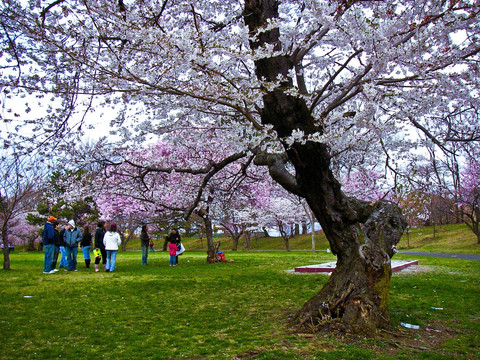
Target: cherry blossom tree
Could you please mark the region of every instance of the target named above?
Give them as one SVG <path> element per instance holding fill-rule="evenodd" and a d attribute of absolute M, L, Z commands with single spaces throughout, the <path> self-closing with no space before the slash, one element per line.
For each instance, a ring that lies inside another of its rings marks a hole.
<path fill-rule="evenodd" d="M 193 147 L 196 130 L 175 131 L 170 134 L 174 139 L 159 140 L 155 143 L 136 148 L 110 149 L 114 152 L 109 155 L 97 149 L 96 153 L 91 153 L 87 163 L 96 162 L 101 166 L 96 171 L 88 172 L 86 176 L 95 181 L 82 180 L 84 187 L 76 183 L 70 183 L 68 193 L 71 200 L 82 198 L 87 194 L 95 193 L 96 202 L 103 216 L 108 219 L 137 218 L 137 223 L 150 222 L 158 218 L 180 221 L 188 218 L 195 213 L 202 219 L 207 235 L 207 262 L 215 262 L 216 256 L 213 241 L 213 221 L 221 219 L 222 210 L 227 203 L 233 206 L 240 201 L 239 193 L 249 193 L 251 198 L 252 191 L 248 190 L 245 179 L 249 179 L 250 185 L 260 180 L 247 172 L 248 163 L 234 163 L 243 158 L 250 158 L 250 165 L 253 157 L 244 151 L 236 154 L 228 142 L 211 147 L 227 135 L 223 130 L 201 128 L 201 141 Z"/>
<path fill-rule="evenodd" d="M 3 264 L 3 269 L 9 270 L 11 268 L 9 252 L 9 245 L 15 238 L 12 233 L 13 229 L 18 235 L 18 230 L 26 230 L 23 225 L 23 229 L 18 228 L 25 220 L 26 215 L 29 211 L 33 211 L 40 197 L 40 189 L 37 178 L 38 174 L 23 160 L 14 154 L 6 158 L 1 158 L 0 173 L 0 234 L 3 246 L 4 259 Z"/>
<path fill-rule="evenodd" d="M 401 185 L 411 189 L 413 196 L 408 196 L 405 206 L 409 201 L 411 206 L 416 205 L 410 201 L 416 198 L 418 205 L 422 205 L 423 211 L 418 213 L 423 219 L 425 224 L 433 226 L 433 233 L 435 238 L 437 225 L 447 224 L 454 222 L 465 222 L 465 217 L 460 206 L 466 192 L 463 182 L 465 178 L 470 179 L 467 169 L 469 169 L 479 151 L 479 142 L 474 133 L 458 135 L 454 130 L 448 130 L 454 122 L 464 121 L 469 122 L 473 117 L 477 122 L 477 128 L 480 127 L 479 115 L 473 114 L 466 115 L 461 113 L 450 116 L 447 126 L 442 126 L 446 129 L 441 133 L 441 138 L 433 137 L 428 131 L 424 134 L 422 141 L 425 145 L 426 155 L 416 157 L 410 164 L 404 175 L 406 183 Z M 408 207 L 407 211 L 413 216 L 415 212 L 414 207 Z M 452 131 L 456 136 L 450 135 Z"/>
<path fill-rule="evenodd" d="M 22 245 L 27 251 L 35 250 L 35 241 L 40 240 L 39 227 L 28 223 L 27 218 L 29 214 L 20 214 L 15 220 L 11 222 L 9 229 L 8 240 L 14 244 Z"/>
<path fill-rule="evenodd" d="M 256 228 L 258 227 L 258 208 L 255 207 L 255 192 L 249 192 L 245 191 L 240 194 L 237 192 L 232 196 L 228 196 L 225 200 L 229 201 L 220 201 L 218 209 L 218 218 L 219 223 L 224 230 L 232 239 L 232 251 L 237 251 L 239 241 L 242 236 L 246 236 L 251 227 Z M 257 189 L 248 186 L 248 189 L 256 190 Z M 248 248 L 248 243 L 245 243 L 245 247 Z"/>
<path fill-rule="evenodd" d="M 301 201 L 298 197 L 293 199 L 291 195 L 290 197 L 273 198 L 269 213 L 273 218 L 282 237 L 287 251 L 290 251 L 290 244 L 289 240 L 296 235 L 294 229 L 295 229 L 295 225 L 302 221 L 305 217 L 304 209 Z"/>
<path fill-rule="evenodd" d="M 228 191 L 224 191 L 224 198 L 221 202 L 221 206 L 218 210 L 221 225 L 225 229 L 232 239 L 233 245 L 232 250 L 237 250 L 239 239 L 244 236 L 244 249 L 250 249 L 250 237 L 251 233 L 263 228 L 275 226 L 272 215 L 274 211 L 272 207 L 272 198 L 273 194 L 282 193 L 284 197 L 289 195 L 285 190 L 271 180 L 264 168 L 259 167 L 249 168 L 249 171 L 244 174 L 246 175 L 238 185 L 233 193 Z"/>
<path fill-rule="evenodd" d="M 270 179 L 265 179 L 262 183 L 256 185 L 260 190 L 262 195 L 257 197 L 259 200 L 252 204 L 252 210 L 257 214 L 256 217 L 257 220 L 255 228 L 264 228 L 268 227 L 277 229 L 284 241 L 285 250 L 290 251 L 290 245 L 289 240 L 296 235 L 295 231 L 295 227 L 307 218 L 308 214 L 306 213 L 304 200 L 296 195 L 289 193 L 284 189 L 276 184 Z"/>
<path fill-rule="evenodd" d="M 6 121 L 14 122 L 23 109 L 30 120 L 17 125 L 21 141 L 29 129 L 35 131 L 35 146 L 49 143 L 59 135 L 88 128 L 92 110 L 117 113 L 110 126 L 127 143 L 181 128 L 212 126 L 230 129 L 230 136 L 224 140 L 237 155 L 224 160 L 230 162 L 252 154 L 256 165 L 266 165 L 273 179 L 289 191 L 304 198 L 320 223 L 337 258 L 337 268 L 323 289 L 305 304 L 298 317 L 299 323 L 337 323 L 353 330 L 369 332 L 388 323 L 387 305 L 393 250 L 406 225 L 399 208 L 388 201 L 366 202 L 346 196 L 332 169 L 335 157 L 348 152 L 361 139 L 364 144 L 377 143 L 384 151 L 384 160 L 389 164 L 419 142 L 403 141 L 414 127 L 435 137 L 444 129 L 437 124 L 454 112 L 477 111 L 478 103 L 479 4 L 473 0 L 443 1 L 350 1 L 294 0 L 196 1 L 133 0 L 128 2 L 59 0 L 43 4 L 33 1 L 5 0 L 0 9 L 3 41 L 3 71 L 0 83 L 6 96 Z M 479 133 L 475 122 L 463 122 L 450 134 L 455 137 Z M 33 121 L 40 112 L 31 110 L 46 105 L 43 121 Z M 11 102 L 23 98 L 25 104 L 20 106 Z"/>
<path fill-rule="evenodd" d="M 343 190 L 347 195 L 356 197 L 365 201 L 377 201 L 388 196 L 389 191 L 389 187 L 384 176 L 377 172 L 371 170 L 361 169 L 352 173 L 348 174 L 345 178 L 341 179 L 343 186 Z"/>
<path fill-rule="evenodd" d="M 466 223 L 468 226 L 474 233 L 477 237 L 477 243 L 480 244 L 480 162 L 476 159 L 472 159 L 462 174 L 462 185 L 459 192 L 459 199 L 463 215 L 468 219 Z"/>

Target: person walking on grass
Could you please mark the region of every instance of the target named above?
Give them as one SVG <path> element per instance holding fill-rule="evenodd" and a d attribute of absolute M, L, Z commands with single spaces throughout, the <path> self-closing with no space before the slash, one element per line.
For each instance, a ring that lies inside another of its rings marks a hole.
<path fill-rule="evenodd" d="M 141 228 L 140 241 L 141 239 L 142 257 L 142 265 L 148 265 L 147 261 L 148 257 L 148 249 L 150 244 L 150 240 L 147 230 L 148 232 L 148 227 L 145 223 Z"/>
<path fill-rule="evenodd" d="M 115 223 L 112 223 L 109 228 L 107 232 L 105 233 L 103 241 L 107 255 L 106 272 L 113 272 L 115 268 L 116 262 L 116 258 L 119 246 L 121 243 L 121 239 L 119 234 L 117 231 L 117 227 Z"/>
<path fill-rule="evenodd" d="M 82 248 L 85 263 L 85 267 L 89 269 L 90 261 L 91 263 L 90 253 L 92 242 L 92 235 L 90 232 L 88 225 L 85 225 L 83 229 L 82 241 L 81 241 L 80 245 Z"/>
<path fill-rule="evenodd" d="M 106 252 L 105 247 L 103 241 L 105 233 L 106 224 L 105 221 L 99 221 L 96 228 L 95 237 L 95 244 L 94 244 L 96 252 L 100 251 L 101 255 L 102 256 L 96 256 L 95 259 L 95 272 L 99 272 L 99 267 L 100 261 L 101 259 L 105 270 L 106 270 Z"/>
<path fill-rule="evenodd" d="M 169 239 L 169 245 L 168 243 L 170 257 L 169 266 L 176 266 L 176 253 L 178 250 L 177 246 L 174 239 Z"/>
<path fill-rule="evenodd" d="M 78 246 L 82 239 L 82 234 L 81 230 L 76 227 L 73 219 L 68 222 L 68 227 L 64 234 L 64 239 L 67 257 L 68 268 L 64 271 L 77 271 L 77 262 Z"/>
<path fill-rule="evenodd" d="M 42 232 L 42 240 L 44 248 L 44 267 L 43 274 L 52 274 L 56 271 L 53 271 L 52 266 L 53 261 L 55 244 L 54 245 L 55 239 L 55 232 L 53 224 L 56 221 L 56 217 L 50 216 L 47 221 Z"/>

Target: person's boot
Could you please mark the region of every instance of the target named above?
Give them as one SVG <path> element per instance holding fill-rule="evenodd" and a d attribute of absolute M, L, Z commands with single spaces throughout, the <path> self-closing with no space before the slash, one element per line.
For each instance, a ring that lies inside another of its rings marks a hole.
<path fill-rule="evenodd" d="M 99 272 L 99 264 L 95 264 L 95 272 Z"/>
<path fill-rule="evenodd" d="M 89 267 L 91 260 L 89 259 L 87 259 L 85 260 L 86 268 L 90 268 Z"/>

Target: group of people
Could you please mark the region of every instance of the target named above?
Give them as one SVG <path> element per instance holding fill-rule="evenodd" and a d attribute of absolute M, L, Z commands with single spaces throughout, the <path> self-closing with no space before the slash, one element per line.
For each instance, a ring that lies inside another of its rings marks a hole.
<path fill-rule="evenodd" d="M 182 244 L 180 235 L 177 229 L 173 229 L 170 233 L 165 235 L 165 242 L 164 251 L 168 247 L 170 258 L 169 262 L 170 266 L 174 266 L 178 265 L 178 256 L 182 254 L 185 249 Z M 148 234 L 148 225 L 143 225 L 141 230 L 140 237 L 142 252 L 142 265 L 148 265 L 148 251 L 149 247 L 152 248 L 152 241 Z"/>
<path fill-rule="evenodd" d="M 59 255 L 62 254 L 58 268 L 65 268 L 65 271 L 77 271 L 77 257 L 79 243 L 82 249 L 86 268 L 90 267 L 91 260 L 90 253 L 92 249 L 92 245 L 94 246 L 95 268 L 95 272 L 99 272 L 101 260 L 105 272 L 113 272 L 115 269 L 117 253 L 121 242 L 120 234 L 118 233 L 116 223 L 111 223 L 108 227 L 105 221 L 98 222 L 93 239 L 88 225 L 83 226 L 83 232 L 76 226 L 74 220 L 71 220 L 60 230 L 60 224 L 55 217 L 50 216 L 47 221 L 42 232 L 42 240 L 44 247 L 44 274 L 52 274 L 58 271 L 57 266 Z M 178 263 L 178 255 L 181 255 L 185 249 L 181 243 L 181 238 L 177 229 L 173 229 L 170 234 L 165 236 L 165 242 L 168 246 L 170 257 L 170 266 L 176 266 Z M 143 224 L 140 236 L 142 251 L 142 265 L 148 265 L 148 250 L 152 242 L 148 234 L 148 226 Z"/>
<path fill-rule="evenodd" d="M 90 267 L 91 259 L 90 254 L 92 247 L 92 235 L 87 224 L 83 228 L 83 232 L 76 226 L 74 220 L 71 220 L 60 230 L 60 224 L 55 217 L 50 216 L 47 221 L 42 232 L 42 240 L 44 247 L 44 268 L 43 273 L 48 274 L 52 274 L 58 271 L 57 266 L 59 255 L 62 254 L 58 268 L 65 268 L 65 271 L 77 271 L 77 257 L 79 243 L 82 249 L 86 268 Z M 121 239 L 115 223 L 111 223 L 107 231 L 106 222 L 102 221 L 97 224 L 94 241 L 95 251 L 95 271 L 99 272 L 99 264 L 101 259 L 105 272 L 113 272 L 115 268 L 116 258 L 116 254 L 121 243 Z"/>

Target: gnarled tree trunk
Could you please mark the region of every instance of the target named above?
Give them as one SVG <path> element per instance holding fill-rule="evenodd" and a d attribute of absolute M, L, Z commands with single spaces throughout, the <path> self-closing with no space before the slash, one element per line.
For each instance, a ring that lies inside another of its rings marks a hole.
<path fill-rule="evenodd" d="M 325 320 L 329 322 L 333 319 L 344 327 L 357 332 L 372 332 L 378 327 L 385 327 L 389 320 L 387 305 L 391 273 L 391 258 L 394 254 L 394 249 L 406 227 L 406 223 L 397 205 L 384 201 L 370 203 L 346 197 L 342 192 L 330 169 L 328 150 L 325 145 L 317 143 L 307 143 L 303 145 L 294 145 L 292 149 L 287 151 L 296 170 L 298 183 L 309 205 L 319 221 L 329 241 L 332 252 L 337 256 L 337 267 L 322 290 L 304 305 L 299 316 L 300 323 L 320 323 Z"/>
<path fill-rule="evenodd" d="M 5 270 L 9 270 L 11 269 L 10 264 L 10 250 L 8 244 L 8 233 L 7 228 L 5 225 L 2 229 L 2 234 L 1 232 L 2 238 L 2 242 L 4 246 L 3 251 L 4 255 L 3 268 Z"/>
<path fill-rule="evenodd" d="M 304 197 L 324 230 L 332 251 L 337 257 L 337 267 L 324 288 L 304 305 L 297 319 L 302 323 L 324 324 L 334 322 L 346 328 L 359 332 L 370 332 L 388 323 L 387 303 L 391 273 L 391 258 L 394 253 L 394 245 L 398 243 L 406 225 L 399 208 L 395 205 L 384 201 L 369 203 L 349 198 L 342 193 L 339 182 L 335 179 L 330 168 L 331 158 L 327 145 L 322 143 L 306 141 L 304 144 L 296 143 L 290 146 L 284 144 L 288 158 L 295 168 L 295 178 L 283 181 L 278 168 L 274 169 L 275 177 L 286 189 Z M 296 65 L 297 59 L 284 55 L 262 58 L 255 62 L 257 78 L 273 82 L 281 78 L 286 80 L 273 90 L 264 89 L 262 123 L 272 124 L 280 139 L 291 136 L 293 130 L 301 130 L 304 134 L 323 133 L 323 128 L 314 119 L 304 99 L 289 94 L 285 91 L 294 87 L 288 72 Z M 276 51 L 281 51 L 278 28 L 256 33 L 260 29 L 264 29 L 271 19 L 278 18 L 278 2 L 274 0 L 246 0 L 244 20 L 249 27 L 252 38 L 250 46 L 253 50 L 270 45 Z"/>
<path fill-rule="evenodd" d="M 212 264 L 216 262 L 218 249 L 216 249 L 214 244 L 213 237 L 213 225 L 211 220 L 209 216 L 209 207 L 205 208 L 207 209 L 203 208 L 198 211 L 198 214 L 202 219 L 204 223 L 207 241 L 207 263 Z"/>
<path fill-rule="evenodd" d="M 207 263 L 214 263 L 216 262 L 217 254 L 218 250 L 216 250 L 214 245 L 213 238 L 213 226 L 208 214 L 203 218 L 206 230 L 207 245 Z"/>

